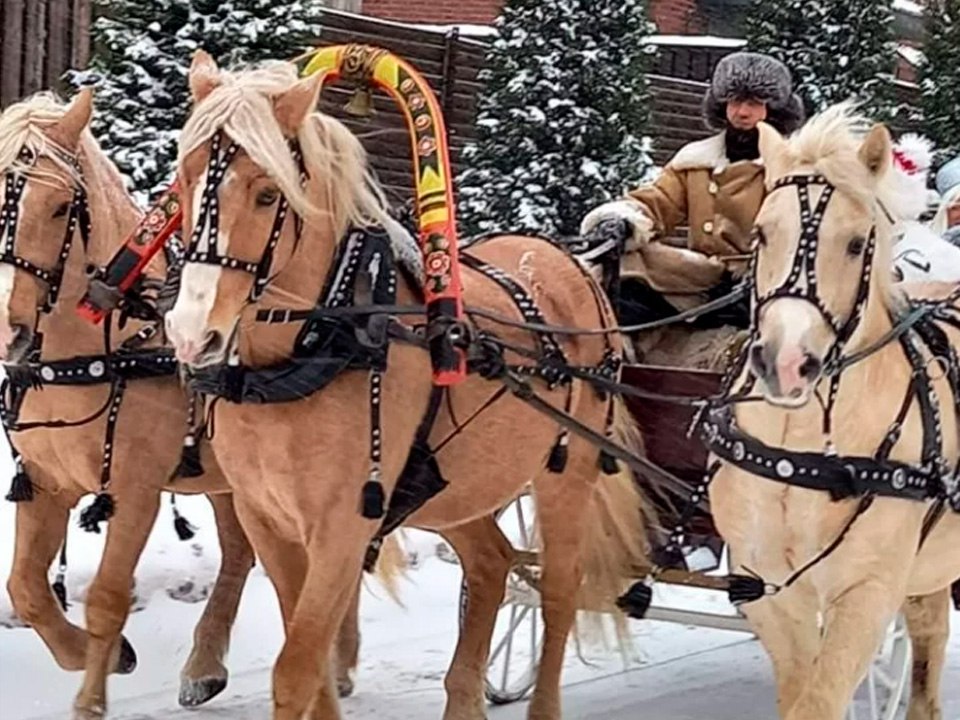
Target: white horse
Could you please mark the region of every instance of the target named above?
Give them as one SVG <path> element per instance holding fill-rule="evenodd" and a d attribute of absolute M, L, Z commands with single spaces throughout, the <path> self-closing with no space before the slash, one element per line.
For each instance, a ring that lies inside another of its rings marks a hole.
<path fill-rule="evenodd" d="M 735 571 L 758 580 L 741 584 L 755 599 L 743 608 L 774 663 L 781 715 L 788 720 L 841 720 L 893 617 L 905 608 L 915 651 L 910 720 L 941 719 L 938 691 L 948 632 L 949 586 L 960 574 L 960 515 L 934 498 L 952 485 L 958 461 L 958 417 L 950 381 L 959 379 L 954 353 L 960 334 L 951 324 L 920 321 L 899 336 L 891 330 L 904 301 L 889 272 L 893 231 L 899 214 L 889 132 L 882 126 L 868 126 L 847 107 L 838 106 L 813 119 L 789 141 L 767 126 L 761 126 L 761 153 L 767 169 L 768 194 L 757 220 L 753 338 L 747 362 L 733 389 L 751 392 L 764 401 L 737 403 L 709 414 L 704 431 L 718 463 L 709 491 L 717 526 L 729 544 Z"/>

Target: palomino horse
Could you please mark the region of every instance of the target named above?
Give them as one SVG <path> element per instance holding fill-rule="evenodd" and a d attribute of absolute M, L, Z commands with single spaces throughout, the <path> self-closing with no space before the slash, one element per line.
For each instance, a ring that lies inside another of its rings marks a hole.
<path fill-rule="evenodd" d="M 579 437 L 566 438 L 557 425 L 477 373 L 440 396 L 431 391 L 430 357 L 396 318 L 390 327 L 407 339 L 390 345 L 386 368 L 346 370 L 298 400 L 272 403 L 215 402 L 213 448 L 234 490 L 237 513 L 277 590 L 288 634 L 273 676 L 273 718 L 284 720 L 341 718 L 330 684 L 327 653 L 368 545 L 378 529 L 377 480 L 389 499 L 415 442 L 449 484 L 407 519 L 409 525 L 442 532 L 460 555 L 470 596 L 462 631 L 447 679 L 446 720 L 479 720 L 485 717 L 484 674 L 491 635 L 514 553 L 492 519 L 495 512 L 533 482 L 543 547 L 542 596 L 546 636 L 529 718 L 555 720 L 561 717 L 560 678 L 566 642 L 577 611 L 579 589 L 605 597 L 608 609 L 645 544 L 640 497 L 630 474 L 598 466 L 598 451 Z M 213 375 L 236 367 L 249 375 L 289 359 L 302 323 L 257 324 L 258 311 L 277 305 L 313 309 L 326 285 L 340 289 L 342 279 L 357 270 L 351 251 L 356 229 L 386 222 L 379 194 L 369 177 L 363 147 L 337 120 L 314 112 L 320 88 L 318 76 L 298 81 L 294 66 L 282 62 L 239 73 L 222 72 L 207 54 L 197 53 L 189 80 L 196 105 L 181 137 L 179 176 L 185 196 L 185 230 L 193 235 L 177 301 L 167 316 L 168 333 L 182 361 Z M 571 257 L 542 239 L 501 236 L 474 246 L 464 267 L 464 297 L 470 303 L 521 321 L 518 305 L 539 307 L 546 319 L 568 326 L 609 327 L 615 319 L 600 289 Z M 578 380 L 543 392 L 545 397 L 594 430 L 605 430 L 614 402 Z M 396 291 L 396 302 L 415 307 L 423 300 L 413 282 L 393 276 L 380 251 L 360 264 L 369 275 L 365 295 Z M 593 367 L 618 354 L 602 336 L 557 341 L 570 364 Z M 535 349 L 534 335 L 485 323 L 506 342 Z M 433 404 L 433 427 L 425 439 L 417 429 Z"/>
<path fill-rule="evenodd" d="M 3 183 L 3 255 L 0 259 L 0 357 L 11 374 L 37 372 L 40 383 L 53 379 L 29 357 L 35 336 L 42 332 L 41 359 L 52 367 L 83 366 L 106 381 L 87 384 L 47 384 L 41 392 L 27 391 L 18 412 L 20 422 L 42 426 L 11 434 L 32 484 L 33 498 L 18 505 L 15 556 L 8 588 L 17 614 L 38 632 L 62 668 L 87 672 L 76 706 L 77 718 L 103 717 L 108 672 L 130 673 L 137 663 L 133 648 L 119 636 L 129 610 L 132 575 L 159 508 L 160 490 L 190 494 L 208 492 L 215 512 L 223 559 L 216 584 L 194 635 L 194 646 L 182 673 L 181 704 L 198 705 L 218 694 L 226 685 L 227 671 L 223 664 L 242 589 L 254 561 L 252 549 L 236 519 L 231 496 L 211 452 L 203 455 L 204 476 L 172 480 L 187 428 L 188 397 L 172 372 L 165 377 L 130 380 L 117 409 L 115 436 L 104 440 L 108 418 L 98 412 L 112 392 L 105 365 L 105 333 L 78 317 L 74 309 L 86 287 L 85 265 L 103 265 L 141 216 L 126 192 L 120 176 L 86 129 L 92 112 L 91 92 L 85 89 L 67 108 L 45 93 L 9 108 L 0 118 L 0 170 L 7 180 Z M 87 631 L 70 624 L 56 602 L 46 574 L 65 538 L 69 511 L 85 494 L 101 492 L 106 444 L 112 454 L 108 490 L 116 509 L 109 523 L 103 560 L 86 598 Z M 350 684 L 349 669 L 355 662 L 355 612 L 340 641 L 349 658 L 337 672 L 344 689 Z M 132 320 L 124 330 L 114 329 L 116 345 L 131 337 L 145 325 Z M 71 427 L 43 426 L 65 418 Z M 49 297 L 51 285 L 59 286 L 58 297 Z M 88 214 L 89 232 L 78 226 Z M 151 275 L 164 271 L 158 261 Z M 158 347 L 155 339 L 144 347 Z"/>
<path fill-rule="evenodd" d="M 891 230 L 900 214 L 891 169 L 891 139 L 883 125 L 871 128 L 843 104 L 824 112 L 788 141 L 766 125 L 761 128 L 761 149 L 770 190 L 757 220 L 752 339 L 736 389 L 749 393 L 754 385 L 765 402 L 736 403 L 709 413 L 704 434 L 718 461 L 710 488 L 714 518 L 730 546 L 733 566 L 748 574 L 745 611 L 774 662 L 781 716 L 790 720 L 840 720 L 896 612 L 904 607 L 915 648 L 910 720 L 940 720 L 939 684 L 948 632 L 949 586 L 960 574 L 960 515 L 953 511 L 958 451 L 957 314 L 946 304 L 901 324 L 898 319 L 922 306 L 924 301 L 903 299 L 891 285 Z"/>

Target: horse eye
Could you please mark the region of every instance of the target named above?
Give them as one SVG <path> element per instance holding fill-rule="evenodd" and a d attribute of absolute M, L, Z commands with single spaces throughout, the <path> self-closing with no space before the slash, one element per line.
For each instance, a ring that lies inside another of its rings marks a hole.
<path fill-rule="evenodd" d="M 279 192 L 275 189 L 266 189 L 259 192 L 256 198 L 256 203 L 258 206 L 265 207 L 272 205 L 276 202 L 279 197 Z"/>
<path fill-rule="evenodd" d="M 848 243 L 847 250 L 848 254 L 853 257 L 859 256 L 863 252 L 865 245 L 865 239 L 859 236 L 854 238 Z"/>
<path fill-rule="evenodd" d="M 54 218 L 58 218 L 63 217 L 67 214 L 70 204 L 65 202 L 59 206 L 56 210 L 53 215 Z"/>

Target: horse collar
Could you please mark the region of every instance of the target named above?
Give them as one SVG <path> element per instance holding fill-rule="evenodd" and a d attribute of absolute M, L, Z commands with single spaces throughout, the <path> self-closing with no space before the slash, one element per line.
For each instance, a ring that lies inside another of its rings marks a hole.
<path fill-rule="evenodd" d="M 219 132 L 212 137 L 210 156 L 206 177 L 206 182 L 200 204 L 199 213 L 191 239 L 186 251 L 186 262 L 211 265 L 225 269 L 242 271 L 253 276 L 254 282 L 248 299 L 252 302 L 259 300 L 272 276 L 273 254 L 278 243 L 289 208 L 286 197 L 281 195 L 278 201 L 278 207 L 268 241 L 259 262 L 249 262 L 220 252 L 217 246 L 220 220 L 219 189 L 227 170 L 241 147 L 232 141 L 221 151 L 223 143 L 223 134 Z M 301 174 L 301 182 L 305 182 L 307 175 L 299 144 L 296 140 L 290 140 L 290 148 Z M 299 244 L 302 233 L 302 219 L 294 213 L 296 229 L 295 243 Z"/>

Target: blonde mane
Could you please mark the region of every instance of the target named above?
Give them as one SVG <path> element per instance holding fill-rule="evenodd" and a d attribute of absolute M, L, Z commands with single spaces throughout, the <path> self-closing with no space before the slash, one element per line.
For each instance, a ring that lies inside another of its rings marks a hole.
<path fill-rule="evenodd" d="M 287 142 L 274 116 L 271 99 L 289 89 L 298 79 L 295 67 L 287 62 L 269 62 L 253 68 L 240 71 L 219 71 L 220 84 L 197 105 L 187 122 L 180 137 L 178 163 L 181 167 L 185 158 L 221 130 L 244 149 L 255 163 L 273 178 L 295 212 L 309 222 L 331 214 L 339 238 L 350 224 L 364 225 L 383 224 L 386 213 L 384 196 L 369 171 L 365 151 L 357 139 L 339 121 L 318 112 L 311 115 L 299 131 L 298 138 L 309 176 L 324 182 L 329 209 L 324 210 L 316 206 L 307 195 Z"/>
<path fill-rule="evenodd" d="M 65 182 L 60 176 L 23 163 L 18 156 L 25 147 L 37 157 L 43 156 L 51 160 L 75 184 L 83 185 L 83 177 L 66 158 L 73 156 L 73 152 L 62 147 L 49 138 L 44 131 L 58 123 L 64 116 L 67 106 L 50 92 L 41 92 L 8 107 L 0 116 L 0 173 L 11 171 L 28 176 L 39 181 L 62 186 Z M 88 131 L 84 131 L 82 145 L 93 140 Z"/>
<path fill-rule="evenodd" d="M 902 202 L 892 164 L 879 180 L 871 175 L 858 156 L 861 145 L 874 122 L 858 112 L 856 103 L 845 102 L 833 106 L 812 118 L 795 134 L 787 139 L 789 156 L 794 166 L 812 166 L 815 172 L 825 176 L 839 191 L 854 197 L 872 211 L 884 210 L 897 220 L 909 218 L 909 210 L 906 203 Z"/>

